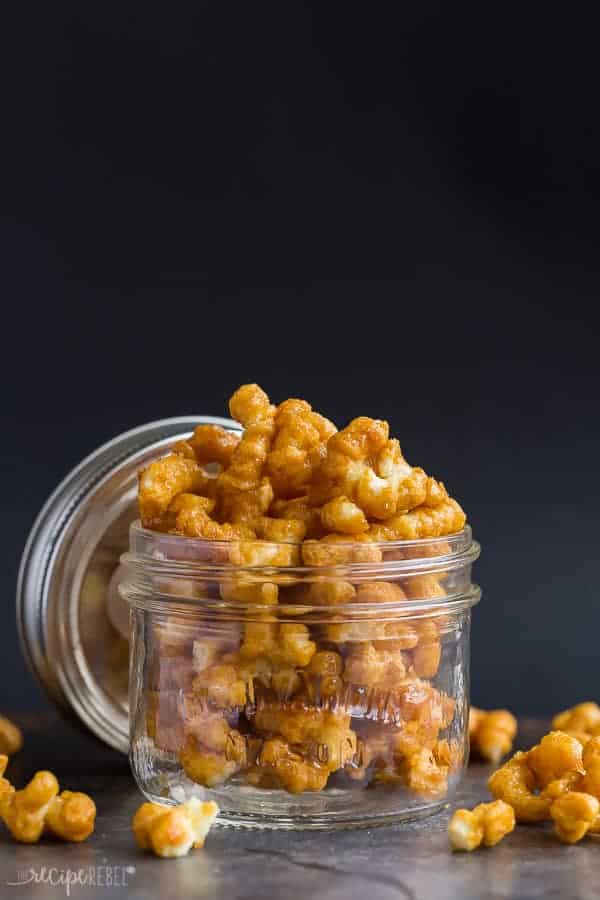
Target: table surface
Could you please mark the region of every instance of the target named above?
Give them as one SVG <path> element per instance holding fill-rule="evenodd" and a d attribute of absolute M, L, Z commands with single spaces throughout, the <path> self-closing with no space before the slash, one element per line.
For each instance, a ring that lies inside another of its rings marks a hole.
<path fill-rule="evenodd" d="M 123 756 L 105 748 L 49 713 L 44 715 L 13 716 L 25 731 L 25 748 L 11 760 L 7 775 L 19 787 L 40 767 L 54 770 L 63 787 L 88 791 L 97 802 L 98 814 L 95 834 L 84 844 L 67 844 L 45 840 L 34 846 L 15 844 L 2 826 L 0 833 L 0 897 L 21 900 L 52 900 L 56 897 L 89 898 L 201 898 L 235 900 L 250 898 L 321 898 L 347 900 L 355 898 L 405 898 L 409 900 L 468 898 L 584 898 L 600 896 L 600 840 L 589 839 L 574 847 L 559 844 L 548 826 L 521 826 L 495 848 L 467 854 L 451 854 L 446 833 L 449 810 L 413 823 L 365 830 L 329 832 L 266 832 L 213 827 L 205 847 L 180 860 L 161 860 L 139 851 L 130 828 L 131 817 L 142 799 Z M 470 806 L 489 798 L 485 785 L 491 767 L 473 763 L 453 805 Z M 544 722 L 528 720 L 521 723 L 519 745 L 528 747 L 542 734 Z M 94 883 L 61 885 L 60 878 L 74 878 L 79 871 Z"/>

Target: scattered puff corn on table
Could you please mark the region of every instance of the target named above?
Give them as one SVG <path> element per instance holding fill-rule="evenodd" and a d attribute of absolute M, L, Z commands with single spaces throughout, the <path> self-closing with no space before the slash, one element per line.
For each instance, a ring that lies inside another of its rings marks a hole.
<path fill-rule="evenodd" d="M 489 779 L 488 788 L 497 801 L 480 805 L 471 811 L 460 808 L 453 815 L 447 828 L 453 849 L 470 851 L 482 845 L 493 846 L 514 828 L 516 822 L 534 823 L 552 819 L 557 837 L 564 843 L 576 844 L 587 835 L 600 835 L 600 706 L 588 701 L 556 715 L 553 720 L 554 729 L 528 751 L 520 751 L 496 770 Z"/>
<path fill-rule="evenodd" d="M 275 407 L 257 385 L 244 385 L 230 398 L 230 413 L 244 426 L 242 437 L 215 425 L 202 425 L 139 474 L 140 523 L 133 526 L 122 591 L 134 610 L 131 699 L 133 767 L 140 786 L 150 800 L 174 802 L 188 797 L 196 784 L 208 788 L 227 822 L 282 827 L 326 827 L 382 821 L 436 808 L 448 796 L 466 760 L 468 635 L 470 608 L 479 596 L 470 579 L 471 564 L 478 554 L 461 508 L 439 481 L 407 463 L 386 422 L 360 416 L 341 431 L 302 400 L 288 400 Z"/>

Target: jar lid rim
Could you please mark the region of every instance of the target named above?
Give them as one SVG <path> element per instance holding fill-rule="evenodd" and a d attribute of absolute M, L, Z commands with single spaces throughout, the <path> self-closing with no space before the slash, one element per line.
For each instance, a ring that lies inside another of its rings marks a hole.
<path fill-rule="evenodd" d="M 32 672 L 55 704 L 77 725 L 83 725 L 105 743 L 127 753 L 129 729 L 126 706 L 111 699 L 97 673 L 87 664 L 81 642 L 79 609 L 86 568 L 97 549 L 101 549 L 115 521 L 123 516 L 127 527 L 135 516 L 135 498 L 138 468 L 169 448 L 171 442 L 188 436 L 195 426 L 202 423 L 219 425 L 238 434 L 241 430 L 239 423 L 220 417 L 192 414 L 151 421 L 117 435 L 94 450 L 67 473 L 44 504 L 33 524 L 23 551 L 17 580 L 16 603 L 17 626 L 23 654 Z M 116 554 L 115 565 L 127 545 L 127 530 Z"/>

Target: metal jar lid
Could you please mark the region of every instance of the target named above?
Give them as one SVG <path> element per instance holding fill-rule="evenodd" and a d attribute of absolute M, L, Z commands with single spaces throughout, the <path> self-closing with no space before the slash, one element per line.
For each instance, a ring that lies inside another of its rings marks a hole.
<path fill-rule="evenodd" d="M 240 433 L 241 427 L 230 419 L 207 416 L 185 416 L 152 422 L 121 434 L 97 449 L 68 474 L 45 503 L 33 526 L 22 557 L 17 586 L 17 622 L 23 650 L 31 668 L 55 704 L 78 724 L 86 727 L 103 742 L 126 753 L 129 746 L 128 704 L 128 613 L 117 592 L 119 558 L 128 548 L 128 528 L 136 516 L 137 471 L 165 452 L 173 442 L 189 435 L 197 424 L 216 424 Z"/>

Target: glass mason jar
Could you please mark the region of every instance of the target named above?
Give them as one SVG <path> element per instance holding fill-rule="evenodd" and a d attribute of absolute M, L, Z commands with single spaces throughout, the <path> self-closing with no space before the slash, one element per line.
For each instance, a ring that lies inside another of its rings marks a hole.
<path fill-rule="evenodd" d="M 469 629 L 471 609 L 481 594 L 471 580 L 471 567 L 480 550 L 469 529 L 441 538 L 375 544 L 356 540 L 305 542 L 302 546 L 254 541 L 211 542 L 149 531 L 133 523 L 120 589 L 131 609 L 130 728 L 132 768 L 143 794 L 153 802 L 176 803 L 199 791 L 219 803 L 221 823 L 242 826 L 293 828 L 331 828 L 383 824 L 431 813 L 447 802 L 461 777 L 468 756 Z"/>

